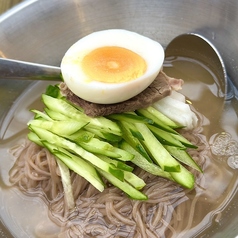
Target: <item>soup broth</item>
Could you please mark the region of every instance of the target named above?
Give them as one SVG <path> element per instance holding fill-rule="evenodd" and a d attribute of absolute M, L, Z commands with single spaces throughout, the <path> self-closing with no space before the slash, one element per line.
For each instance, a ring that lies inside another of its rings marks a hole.
<path fill-rule="evenodd" d="M 203 125 L 198 132 L 199 139 L 204 143 L 203 167 L 204 173 L 198 176 L 196 183 L 195 189 L 189 191 L 182 189 L 177 190 L 183 194 L 180 199 L 174 201 L 173 206 L 167 206 L 166 214 L 171 217 L 171 223 L 167 225 L 168 229 L 157 227 L 156 232 L 158 236 L 165 237 L 210 237 L 206 231 L 220 225 L 225 222 L 222 218 L 224 209 L 234 195 L 237 185 L 238 153 L 238 141 L 237 132 L 238 124 L 237 120 L 238 104 L 236 98 L 231 95 L 227 99 L 224 89 L 220 88 L 218 81 L 212 72 L 202 64 L 192 59 L 182 58 L 167 58 L 164 64 L 164 71 L 170 76 L 181 78 L 185 81 L 182 92 L 195 110 L 202 121 Z M 26 127 L 27 122 L 32 118 L 32 114 L 28 111 L 32 108 L 42 110 L 42 105 L 40 99 L 40 95 L 45 89 L 48 83 L 38 82 L 27 89 L 10 110 L 2 125 L 0 133 L 1 137 L 0 149 L 1 159 L 1 178 L 0 191 L 1 217 L 14 236 L 19 237 L 54 237 L 62 229 L 49 219 L 47 203 L 42 197 L 40 193 L 36 196 L 27 196 L 23 194 L 17 189 L 10 186 L 9 179 L 9 171 L 14 163 L 14 158 L 9 154 L 8 149 L 13 147 L 25 138 L 28 131 Z M 152 207 L 154 213 L 162 211 L 159 207 Z M 116 227 L 108 225 L 112 232 Z M 133 233 L 127 232 L 128 237 L 132 237 Z M 107 231 L 108 238 L 112 236 Z M 114 238 L 118 234 L 115 231 Z M 82 221 L 79 217 L 78 222 Z"/>

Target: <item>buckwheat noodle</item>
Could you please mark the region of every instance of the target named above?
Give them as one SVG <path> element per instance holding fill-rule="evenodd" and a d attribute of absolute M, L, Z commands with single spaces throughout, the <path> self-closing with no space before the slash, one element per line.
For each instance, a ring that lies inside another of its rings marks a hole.
<path fill-rule="evenodd" d="M 73 211 L 69 211 L 65 204 L 62 184 L 59 170 L 55 158 L 44 148 L 40 147 L 26 139 L 23 144 L 16 146 L 9 152 L 16 157 L 15 163 L 9 172 L 10 178 L 10 182 L 28 196 L 40 196 L 48 206 L 50 219 L 62 228 L 58 237 L 133 237 L 138 238 L 151 237 L 176 237 L 182 230 L 191 228 L 197 199 L 192 197 L 191 193 L 196 195 L 202 187 L 202 174 L 195 171 L 191 171 L 195 174 L 196 180 L 195 190 L 192 191 L 182 188 L 171 181 L 150 174 L 138 168 L 133 171 L 147 183 L 143 191 L 148 197 L 148 201 L 136 201 L 129 198 L 117 188 L 108 184 L 108 186 L 102 193 L 98 191 L 84 179 L 71 171 L 71 178 L 76 206 Z M 205 165 L 208 148 L 207 142 L 201 134 L 201 126 L 192 131 L 183 132 L 184 136 L 197 145 L 198 149 L 188 151 L 191 155 L 198 163 L 202 167 Z M 44 237 L 46 233 L 42 234 L 38 231 L 37 237 Z"/>

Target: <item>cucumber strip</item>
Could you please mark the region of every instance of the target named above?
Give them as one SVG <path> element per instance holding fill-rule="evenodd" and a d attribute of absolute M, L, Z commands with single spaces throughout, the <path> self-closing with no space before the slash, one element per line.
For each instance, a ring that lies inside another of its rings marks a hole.
<path fill-rule="evenodd" d="M 65 115 L 61 113 L 54 111 L 51 110 L 47 108 L 44 109 L 44 110 L 49 117 L 54 120 L 64 121 L 69 120 L 73 120 L 71 119 Z"/>
<path fill-rule="evenodd" d="M 126 151 L 119 148 L 113 146 L 109 143 L 104 141 L 102 141 L 96 138 L 92 138 L 91 140 L 85 143 L 86 142 L 79 142 L 78 144 L 86 150 L 93 153 L 98 154 L 104 155 L 109 157 L 117 159 L 123 161 L 129 161 L 133 159 L 134 155 Z"/>
<path fill-rule="evenodd" d="M 138 139 L 143 141 L 144 139 L 140 132 L 139 132 L 136 130 L 135 130 L 131 127 L 129 129 L 132 135 Z M 134 126 L 135 125 L 131 125 L 129 126 Z"/>
<path fill-rule="evenodd" d="M 37 119 L 42 118 L 49 121 L 53 121 L 48 115 L 43 112 L 36 110 L 31 110 L 31 112 L 35 113 L 35 117 L 33 118 Z"/>
<path fill-rule="evenodd" d="M 133 136 L 140 140 L 144 140 L 143 136 L 141 134 L 137 129 L 134 124 L 130 123 L 125 122 L 124 125 L 126 125 L 130 131 Z"/>
<path fill-rule="evenodd" d="M 146 117 L 151 118 L 154 122 L 153 126 L 154 125 L 168 132 L 172 133 L 177 134 L 177 133 L 174 129 L 167 125 L 157 117 L 152 114 L 152 113 L 145 109 L 140 109 L 135 112 L 139 115 L 142 115 Z"/>
<path fill-rule="evenodd" d="M 60 148 L 52 144 L 45 141 L 44 144 L 47 149 L 58 158 L 70 169 L 76 173 L 83 177 L 88 181 L 97 189 L 102 192 L 103 191 L 105 186 L 100 176 L 97 172 L 93 165 L 87 162 L 83 159 L 78 156 L 77 156 L 62 148 Z"/>
<path fill-rule="evenodd" d="M 62 98 L 61 92 L 58 86 L 59 85 L 49 85 L 46 89 L 46 90 L 45 94 L 52 97 L 57 98 Z"/>
<path fill-rule="evenodd" d="M 194 145 L 184 137 L 180 134 L 174 135 L 176 134 L 171 134 L 175 139 L 180 141 L 181 143 L 187 147 L 196 149 L 199 148 L 195 145 Z"/>
<path fill-rule="evenodd" d="M 93 128 L 102 130 L 102 131 L 111 133 L 122 136 L 121 135 L 121 131 L 118 125 L 114 122 L 106 118 L 102 117 L 92 118 L 84 114 L 69 103 L 62 99 L 60 99 L 54 98 L 44 94 L 42 94 L 42 99 L 47 108 L 51 109 L 50 110 L 58 112 L 63 114 L 77 121 L 84 121 L 90 123 L 88 126 Z"/>
<path fill-rule="evenodd" d="M 122 136 L 124 140 L 128 142 L 131 146 L 145 157 L 148 161 L 152 163 L 152 161 L 150 157 L 145 149 L 139 140 L 139 139 L 134 136 L 131 132 L 130 128 L 130 124 L 126 122 L 121 121 L 117 123 L 121 126 L 121 127 L 123 134 Z M 142 138 L 144 139 L 143 136 Z"/>
<path fill-rule="evenodd" d="M 39 119 L 35 119 L 28 122 L 28 126 L 31 125 L 43 128 L 44 129 L 48 130 L 58 135 L 62 135 L 65 136 L 71 135 L 78 131 L 87 125 L 87 123 L 80 121 L 66 120 L 68 121 L 50 121 Z"/>
<path fill-rule="evenodd" d="M 164 145 L 164 146 L 169 153 L 175 158 L 181 162 L 200 172 L 203 172 L 199 165 L 195 162 L 191 156 L 184 150 L 181 150 L 177 148 L 178 147 Z"/>
<path fill-rule="evenodd" d="M 154 108 L 154 107 L 151 106 L 145 109 L 146 110 L 154 116 L 156 117 L 162 122 L 166 125 L 174 129 L 183 128 L 184 126 L 179 125 L 173 121 L 165 115 L 161 113 L 161 112 Z"/>
<path fill-rule="evenodd" d="M 178 140 L 177 140 L 171 135 L 174 135 L 170 133 L 163 130 L 159 128 L 154 126 L 148 125 L 148 127 L 152 132 L 157 139 L 164 145 L 169 145 L 179 147 L 181 149 L 186 149 L 186 147 Z"/>
<path fill-rule="evenodd" d="M 111 163 L 115 165 L 118 169 L 123 169 L 121 170 L 132 172 L 134 168 L 121 161 L 113 159 L 110 158 L 104 155 L 98 155 L 98 157 L 108 163 Z"/>
<path fill-rule="evenodd" d="M 146 200 L 149 198 L 146 195 L 139 191 L 135 188 L 125 181 L 121 181 L 115 177 L 108 173 L 100 169 L 98 169 L 99 173 L 109 181 L 109 182 L 123 191 L 132 199 L 139 200 Z"/>
<path fill-rule="evenodd" d="M 125 181 L 126 181 L 130 184 L 135 188 L 138 190 L 141 190 L 146 184 L 143 179 L 140 178 L 133 173 L 132 172 L 124 171 L 124 177 Z"/>
<path fill-rule="evenodd" d="M 120 144 L 120 147 L 125 150 L 135 155 L 133 160 L 131 162 L 133 163 L 142 169 L 154 175 L 169 179 L 173 181 L 175 181 L 174 180 L 170 174 L 171 173 L 163 171 L 160 167 L 154 164 L 149 162 L 138 152 L 128 143 L 126 141 L 122 141 Z"/>
<path fill-rule="evenodd" d="M 172 172 L 170 173 L 174 180 L 181 185 L 186 188 L 192 189 L 194 187 L 195 179 L 193 174 L 184 167 L 185 166 L 180 165 L 180 172 Z"/>
<path fill-rule="evenodd" d="M 61 179 L 64 191 L 64 196 L 68 209 L 70 210 L 74 209 L 75 205 L 75 201 L 74 199 L 72 185 L 70 175 L 69 167 L 64 164 L 61 160 L 56 157 L 56 161 L 58 165 L 60 171 Z"/>
<path fill-rule="evenodd" d="M 114 135 L 116 134 L 106 132 L 102 132 L 102 134 L 107 141 L 115 143 L 116 142 L 120 142 L 122 139 L 121 134 L 120 136 L 118 135 Z"/>
<path fill-rule="evenodd" d="M 120 169 L 124 170 L 125 171 L 131 172 L 135 169 L 133 167 L 127 164 L 122 161 L 117 161 L 117 168 Z"/>
<path fill-rule="evenodd" d="M 122 137 L 111 133 L 105 132 L 103 132 L 97 129 L 86 126 L 85 129 L 88 131 L 93 133 L 98 137 L 110 142 L 117 142 L 121 141 Z"/>
<path fill-rule="evenodd" d="M 123 171 L 120 170 L 109 164 L 105 162 L 95 155 L 85 150 L 81 147 L 74 143 L 51 132 L 36 126 L 29 126 L 29 129 L 36 133 L 38 136 L 42 141 L 42 142 L 47 141 L 55 145 L 55 146 L 62 147 L 77 154 L 83 158 L 84 159 L 88 161 L 98 168 L 99 168 L 109 173 L 110 173 L 119 179 L 123 181 L 124 179 L 124 175 Z"/>
<path fill-rule="evenodd" d="M 101 192 L 104 190 L 105 186 L 104 182 L 102 181 L 101 177 L 95 169 L 95 168 L 88 163 L 81 159 L 79 162 L 79 157 L 73 158 L 75 156 L 67 157 L 70 159 L 66 159 L 66 156 L 59 151 L 55 151 L 54 155 L 61 159 L 63 161 L 64 161 L 67 166 L 73 171 L 79 175 L 84 178 L 90 183 L 97 189 Z"/>
<path fill-rule="evenodd" d="M 128 129 L 129 129 L 129 130 L 133 136 L 140 140 L 144 140 L 143 136 L 142 135 L 137 129 L 134 124 L 127 122 L 122 122 L 124 121 L 120 122 Z"/>
<path fill-rule="evenodd" d="M 100 154 L 113 158 L 119 158 L 122 156 L 114 151 L 113 152 L 113 147 L 112 145 L 108 143 L 95 138 L 92 138 L 90 141 L 86 142 L 82 142 L 76 143 L 83 148 L 88 151 L 96 154 Z"/>
<path fill-rule="evenodd" d="M 147 147 L 147 149 L 153 157 L 154 161 L 162 168 L 162 170 L 169 172 L 179 172 L 180 170 L 180 165 L 169 153 L 157 139 L 145 124 L 139 123 L 135 123 L 136 127 L 140 132 L 144 138 L 143 144 Z"/>
<path fill-rule="evenodd" d="M 140 116 L 135 114 L 129 113 L 121 113 L 119 114 L 112 114 L 108 116 L 107 117 L 107 118 L 121 121 L 121 120 L 124 121 L 131 123 L 141 123 L 152 124 L 154 123 L 152 119 L 142 116 Z"/>
<path fill-rule="evenodd" d="M 117 158 L 118 160 L 125 161 L 131 161 L 134 157 L 134 155 L 130 153 L 129 152 L 116 147 L 114 147 L 113 146 L 112 151 L 119 154 L 120 156 L 121 157 Z"/>
<path fill-rule="evenodd" d="M 180 172 L 166 172 L 156 165 L 148 162 L 143 156 L 131 147 L 127 142 L 123 141 L 120 145 L 122 146 L 120 147 L 134 154 L 135 155 L 134 159 L 131 162 L 135 164 L 139 167 L 148 172 L 154 175 L 155 175 L 166 178 L 179 184 L 186 188 L 193 188 L 194 186 L 194 178 L 193 174 L 186 169 L 181 165 L 180 166 Z"/>
<path fill-rule="evenodd" d="M 28 134 L 28 139 L 33 142 L 40 146 L 44 147 L 43 142 L 42 144 L 41 140 L 34 132 L 30 131 Z"/>
<path fill-rule="evenodd" d="M 134 174 L 130 171 L 129 172 L 127 168 L 127 167 L 121 166 L 122 164 L 122 162 L 111 159 L 105 156 L 101 156 L 99 157 L 108 163 L 112 163 L 118 167 L 116 168 L 122 167 L 127 169 L 127 170 L 124 170 L 124 177 L 125 181 L 126 181 L 138 190 L 140 190 L 146 185 L 143 179 L 140 178 Z M 130 168 L 134 169 L 131 167 L 128 168 L 132 169 Z M 126 165 L 125 163 L 124 165 Z"/>
<path fill-rule="evenodd" d="M 68 138 L 65 139 L 68 139 L 76 143 L 85 142 L 87 142 L 91 140 L 94 136 L 94 134 L 90 132 L 83 129 L 82 129 L 78 131 L 73 134 L 72 134 L 66 137 Z"/>

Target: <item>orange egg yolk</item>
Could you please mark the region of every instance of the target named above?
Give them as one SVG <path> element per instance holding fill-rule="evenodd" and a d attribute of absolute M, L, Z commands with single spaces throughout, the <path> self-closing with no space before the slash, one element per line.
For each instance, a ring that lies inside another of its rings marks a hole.
<path fill-rule="evenodd" d="M 136 53 L 132 51 L 122 47 L 112 46 L 108 46 L 104 47 L 98 48 L 92 51 L 83 58 L 81 66 L 84 72 L 88 77 L 89 81 L 93 80 L 94 81 L 98 81 L 108 83 L 120 83 L 129 81 L 138 78 L 144 74 L 146 70 L 147 66 L 145 60 L 141 56 Z"/>

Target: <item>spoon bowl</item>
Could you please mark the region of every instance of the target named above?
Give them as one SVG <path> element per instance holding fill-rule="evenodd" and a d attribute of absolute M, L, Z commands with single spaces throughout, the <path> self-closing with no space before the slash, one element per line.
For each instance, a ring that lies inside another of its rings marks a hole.
<path fill-rule="evenodd" d="M 195 59 L 207 66 L 216 76 L 219 81 L 220 86 L 226 90 L 227 84 L 227 74 L 225 65 L 222 58 L 220 54 L 214 45 L 207 39 L 203 36 L 199 34 L 195 33 L 185 33 L 187 34 L 182 34 L 174 38 L 167 46 L 165 50 L 165 58 L 176 57 L 185 57 Z"/>

